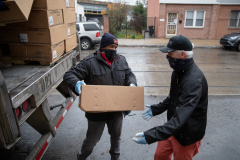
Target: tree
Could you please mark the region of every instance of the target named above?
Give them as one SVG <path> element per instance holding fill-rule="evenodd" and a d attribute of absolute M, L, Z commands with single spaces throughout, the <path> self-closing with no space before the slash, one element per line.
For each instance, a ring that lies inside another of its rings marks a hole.
<path fill-rule="evenodd" d="M 127 13 L 129 9 L 129 8 L 125 3 L 121 4 L 120 2 L 116 3 L 113 3 L 108 5 L 107 7 L 108 9 L 106 13 L 109 15 L 110 27 L 109 25 L 110 29 L 110 33 L 114 34 L 116 31 L 120 31 L 121 29 L 121 27 L 122 23 L 127 15 Z"/>
<path fill-rule="evenodd" d="M 143 3 L 141 2 L 136 1 L 136 5 L 132 7 L 132 12 L 131 12 L 133 16 L 132 20 L 131 18 L 131 23 L 133 27 L 133 28 L 137 33 L 141 33 L 144 28 L 146 21 L 147 13 L 147 9 L 145 8 Z"/>
<path fill-rule="evenodd" d="M 147 8 L 145 8 L 143 3 L 138 1 L 136 1 L 136 5 L 134 6 L 132 6 L 132 12 L 131 12 L 133 16 L 138 16 L 139 15 L 143 17 L 147 17 Z"/>

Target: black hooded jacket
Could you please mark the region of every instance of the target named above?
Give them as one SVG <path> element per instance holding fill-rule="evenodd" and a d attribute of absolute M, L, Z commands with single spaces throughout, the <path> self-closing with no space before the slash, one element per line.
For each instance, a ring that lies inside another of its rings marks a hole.
<path fill-rule="evenodd" d="M 137 82 L 135 76 L 129 67 L 125 57 L 117 54 L 114 61 L 112 63 L 112 67 L 103 59 L 99 52 L 99 50 L 96 51 L 96 52 L 88 56 L 82 60 L 80 62 L 77 66 L 73 67 L 67 72 L 65 74 L 63 78 L 66 83 L 71 90 L 76 94 L 78 95 L 75 90 L 75 86 L 78 81 L 84 80 L 84 82 L 88 85 L 111 85 L 124 86 L 128 86 L 132 83 L 136 85 L 137 87 Z M 86 118 L 91 121 L 104 121 L 113 118 L 115 112 L 95 113 L 87 113 L 86 111 Z M 126 115 L 130 113 L 130 111 L 127 111 L 123 113 Z"/>
<path fill-rule="evenodd" d="M 204 137 L 205 133 L 206 126 L 207 120 L 208 96 L 208 85 L 205 77 L 201 70 L 197 66 L 191 58 L 182 68 L 172 73 L 170 93 L 168 97 L 161 103 L 151 106 L 152 111 L 153 115 L 157 115 L 162 113 L 167 109 L 167 115 L 168 121 L 164 125 L 152 128 L 144 133 L 148 145 L 157 141 L 162 141 L 167 139 L 173 135 L 183 147 L 194 143 L 200 140 Z"/>

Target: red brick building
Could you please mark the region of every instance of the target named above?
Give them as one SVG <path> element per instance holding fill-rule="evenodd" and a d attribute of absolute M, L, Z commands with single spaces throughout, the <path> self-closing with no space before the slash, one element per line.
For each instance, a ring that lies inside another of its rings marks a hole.
<path fill-rule="evenodd" d="M 192 39 L 220 39 L 223 35 L 240 31 L 240 0 L 148 0 L 148 17 L 156 17 L 155 26 L 155 37 L 162 38 L 168 38 L 177 35 L 184 35 Z"/>

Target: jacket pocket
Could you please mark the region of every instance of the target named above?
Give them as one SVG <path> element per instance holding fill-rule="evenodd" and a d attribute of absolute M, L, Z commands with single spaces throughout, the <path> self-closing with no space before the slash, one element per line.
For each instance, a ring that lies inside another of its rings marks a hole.
<path fill-rule="evenodd" d="M 104 72 L 104 71 L 94 70 L 93 73 L 94 76 L 99 76 L 107 74 Z"/>

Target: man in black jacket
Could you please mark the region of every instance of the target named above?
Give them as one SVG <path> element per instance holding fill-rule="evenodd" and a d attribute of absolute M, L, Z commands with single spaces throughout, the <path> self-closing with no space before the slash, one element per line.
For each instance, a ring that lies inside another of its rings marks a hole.
<path fill-rule="evenodd" d="M 117 38 L 109 33 L 105 33 L 102 38 L 100 44 L 100 50 L 99 50 L 83 59 L 76 67 L 72 67 L 69 71 L 64 74 L 64 80 L 72 91 L 78 95 L 81 94 L 81 85 L 85 85 L 85 83 L 88 85 L 106 85 L 129 86 L 136 86 L 137 84 L 136 78 L 135 76 L 129 67 L 125 57 L 120 55 L 116 54 L 116 51 L 118 44 Z M 88 120 L 88 128 L 87 132 L 86 137 L 82 145 L 81 151 L 77 155 L 78 160 L 84 160 L 91 154 L 93 149 L 96 144 L 100 139 L 104 129 L 105 124 L 107 124 L 109 134 L 110 134 L 111 147 L 109 152 L 111 155 L 111 159 L 115 160 L 119 159 L 120 153 L 120 139 L 122 128 L 122 124 L 123 116 L 122 114 L 126 115 L 130 113 L 128 110 L 124 112 L 115 112 L 93 113 L 85 113 L 85 115 Z M 84 80 L 84 82 L 81 81 Z"/>
<path fill-rule="evenodd" d="M 173 70 L 171 80 L 170 95 L 161 103 L 153 105 L 148 105 L 149 110 L 143 113 L 143 119 L 148 120 L 153 116 L 158 115 L 167 110 L 167 118 L 168 120 L 164 125 L 155 127 L 144 132 L 136 134 L 137 135 L 133 139 L 136 143 L 143 144 L 150 144 L 158 141 L 158 145 L 154 157 L 155 160 L 171 160 L 172 154 L 174 155 L 174 160 L 190 160 L 199 152 L 199 148 L 201 144 L 201 140 L 205 134 L 207 119 L 208 95 L 208 85 L 204 75 L 194 62 L 192 55 L 193 54 L 192 49 L 193 45 L 187 37 L 179 35 L 171 38 L 167 46 L 159 49 L 164 53 L 168 53 L 166 58 L 168 59 L 170 66 Z"/>

